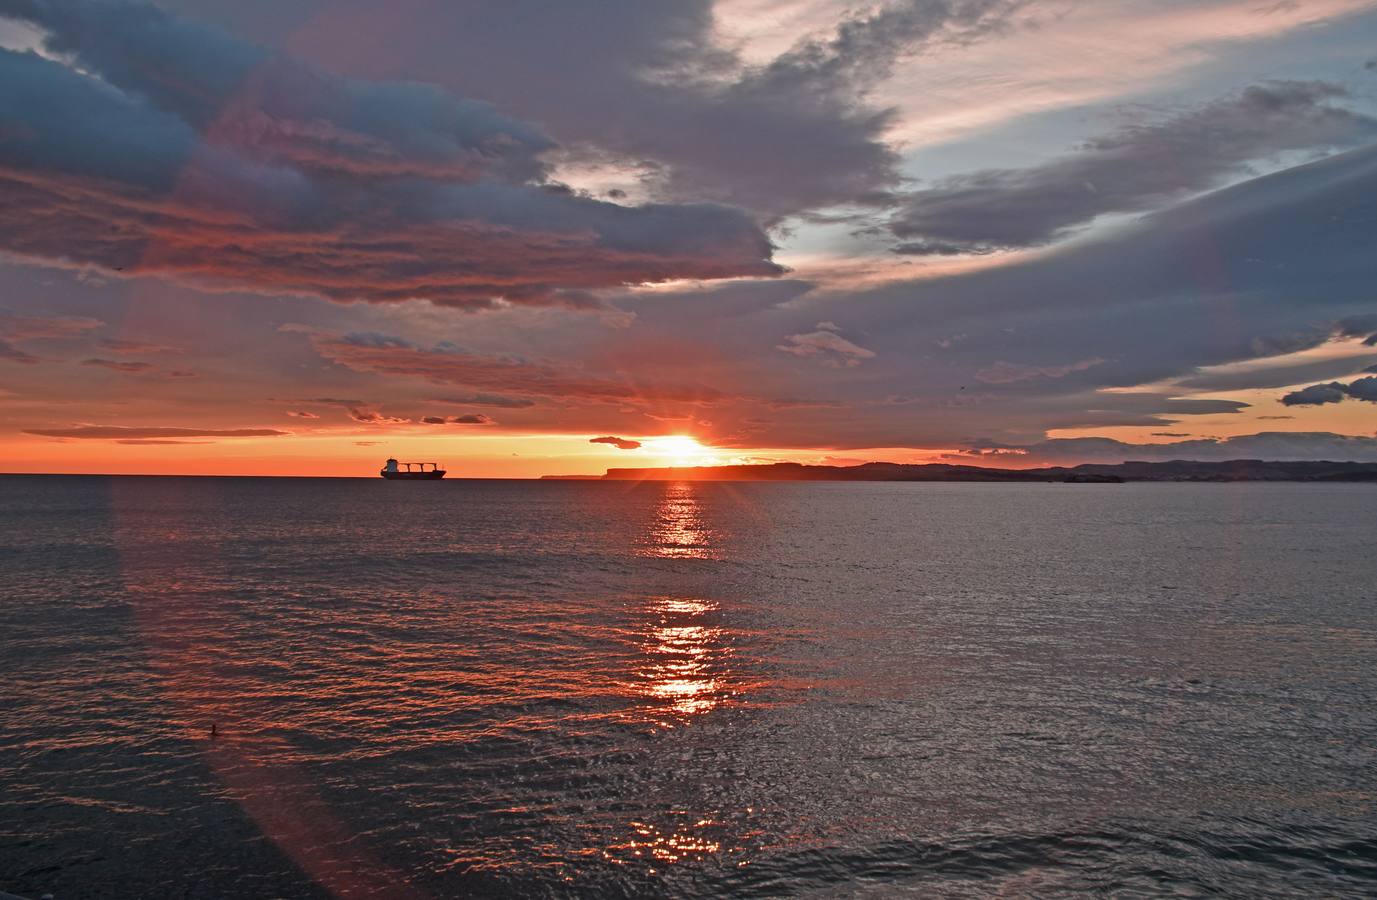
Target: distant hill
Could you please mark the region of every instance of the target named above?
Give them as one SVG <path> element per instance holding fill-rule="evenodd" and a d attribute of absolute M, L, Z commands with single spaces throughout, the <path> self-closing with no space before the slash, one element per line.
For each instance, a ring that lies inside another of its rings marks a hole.
<path fill-rule="evenodd" d="M 1222 482 L 1247 481 L 1377 481 L 1377 464 L 1352 462 L 1235 460 L 1220 462 L 1181 461 L 1133 462 L 1025 469 L 1015 469 L 949 464 L 902 464 L 875 462 L 849 467 L 804 465 L 795 463 L 690 467 L 636 468 L 611 468 L 602 476 L 544 476 L 553 480 L 657 480 L 746 481 L 917 481 L 940 482 L 1087 482 L 1091 483 L 1149 481 Z"/>

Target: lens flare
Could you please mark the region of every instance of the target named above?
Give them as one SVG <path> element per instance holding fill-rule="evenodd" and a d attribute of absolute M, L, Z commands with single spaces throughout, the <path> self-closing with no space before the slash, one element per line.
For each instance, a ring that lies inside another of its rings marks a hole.
<path fill-rule="evenodd" d="M 664 464 L 679 467 L 716 465 L 721 463 L 721 459 L 713 449 L 705 446 L 692 436 L 684 435 L 671 435 L 647 439 L 643 443 L 648 453 L 663 460 Z"/>

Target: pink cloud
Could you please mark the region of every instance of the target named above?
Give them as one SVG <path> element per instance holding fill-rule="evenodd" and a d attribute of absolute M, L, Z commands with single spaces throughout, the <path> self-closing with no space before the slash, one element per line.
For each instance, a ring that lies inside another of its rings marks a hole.
<path fill-rule="evenodd" d="M 802 357 L 814 357 L 833 367 L 855 367 L 864 360 L 875 358 L 875 353 L 842 337 L 837 326 L 831 322 L 819 322 L 814 332 L 790 335 L 785 338 L 785 343 L 777 346 L 778 350 Z"/>
<path fill-rule="evenodd" d="M 329 335 L 315 334 L 310 337 L 317 351 L 325 358 L 356 371 L 422 378 L 435 383 L 462 385 L 479 390 L 604 402 L 621 402 L 639 400 L 661 400 L 694 403 L 708 403 L 723 398 L 719 391 L 701 386 L 653 384 L 640 384 L 628 378 L 610 378 L 586 374 L 578 369 L 508 357 L 497 357 L 471 353 L 443 343 L 428 350 L 398 338 L 373 334 Z"/>
<path fill-rule="evenodd" d="M 46 338 L 66 338 L 79 337 L 92 330 L 105 324 L 97 319 L 86 317 L 54 316 L 26 316 L 0 312 L 0 338 L 11 341 L 21 341 Z"/>

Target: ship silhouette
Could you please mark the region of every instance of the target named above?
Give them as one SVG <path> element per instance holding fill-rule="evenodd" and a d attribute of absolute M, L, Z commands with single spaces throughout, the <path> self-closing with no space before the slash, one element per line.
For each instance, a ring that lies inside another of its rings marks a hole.
<path fill-rule="evenodd" d="M 446 475 L 446 471 L 438 468 L 437 464 L 432 462 L 412 463 L 400 463 L 395 459 L 389 457 L 380 473 L 384 479 L 393 480 L 436 480 L 441 479 Z"/>

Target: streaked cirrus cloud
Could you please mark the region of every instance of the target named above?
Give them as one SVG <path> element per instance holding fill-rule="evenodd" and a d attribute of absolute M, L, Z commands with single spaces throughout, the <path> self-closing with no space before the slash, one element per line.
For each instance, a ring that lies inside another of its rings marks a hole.
<path fill-rule="evenodd" d="M 1377 119 L 1335 104 L 1347 96 L 1345 88 L 1328 82 L 1291 82 L 1254 85 L 1233 95 L 1165 119 L 1136 124 L 1090 140 L 1071 154 L 1033 168 L 988 170 L 952 177 L 912 194 L 889 225 L 896 236 L 905 239 L 898 252 L 916 254 L 985 253 L 1047 244 L 1102 215 L 1148 210 L 1214 186 L 1229 177 L 1247 173 L 1249 163 L 1285 152 L 1353 146 L 1377 136 Z"/>
<path fill-rule="evenodd" d="M 355 333 L 342 335 L 310 334 L 313 346 L 322 357 L 356 371 L 420 378 L 436 384 L 453 384 L 481 390 L 599 402 L 619 402 L 656 399 L 692 403 L 709 403 L 722 397 L 721 392 L 706 386 L 643 382 L 636 378 L 590 374 L 571 367 L 529 360 L 513 356 L 504 357 L 470 352 L 450 343 L 440 343 L 427 348 L 398 337 L 371 333 Z"/>
<path fill-rule="evenodd" d="M 421 424 L 436 425 L 488 425 L 495 424 L 495 420 L 484 414 L 467 414 L 463 415 L 441 416 L 425 416 L 418 420 Z"/>
<path fill-rule="evenodd" d="M 175 427 L 121 426 L 99 425 L 79 425 L 67 428 L 29 429 L 24 433 L 54 438 L 107 440 L 132 439 L 142 440 L 210 437 L 233 438 L 242 437 L 269 437 L 286 436 L 289 432 L 263 428 L 206 429 Z"/>

